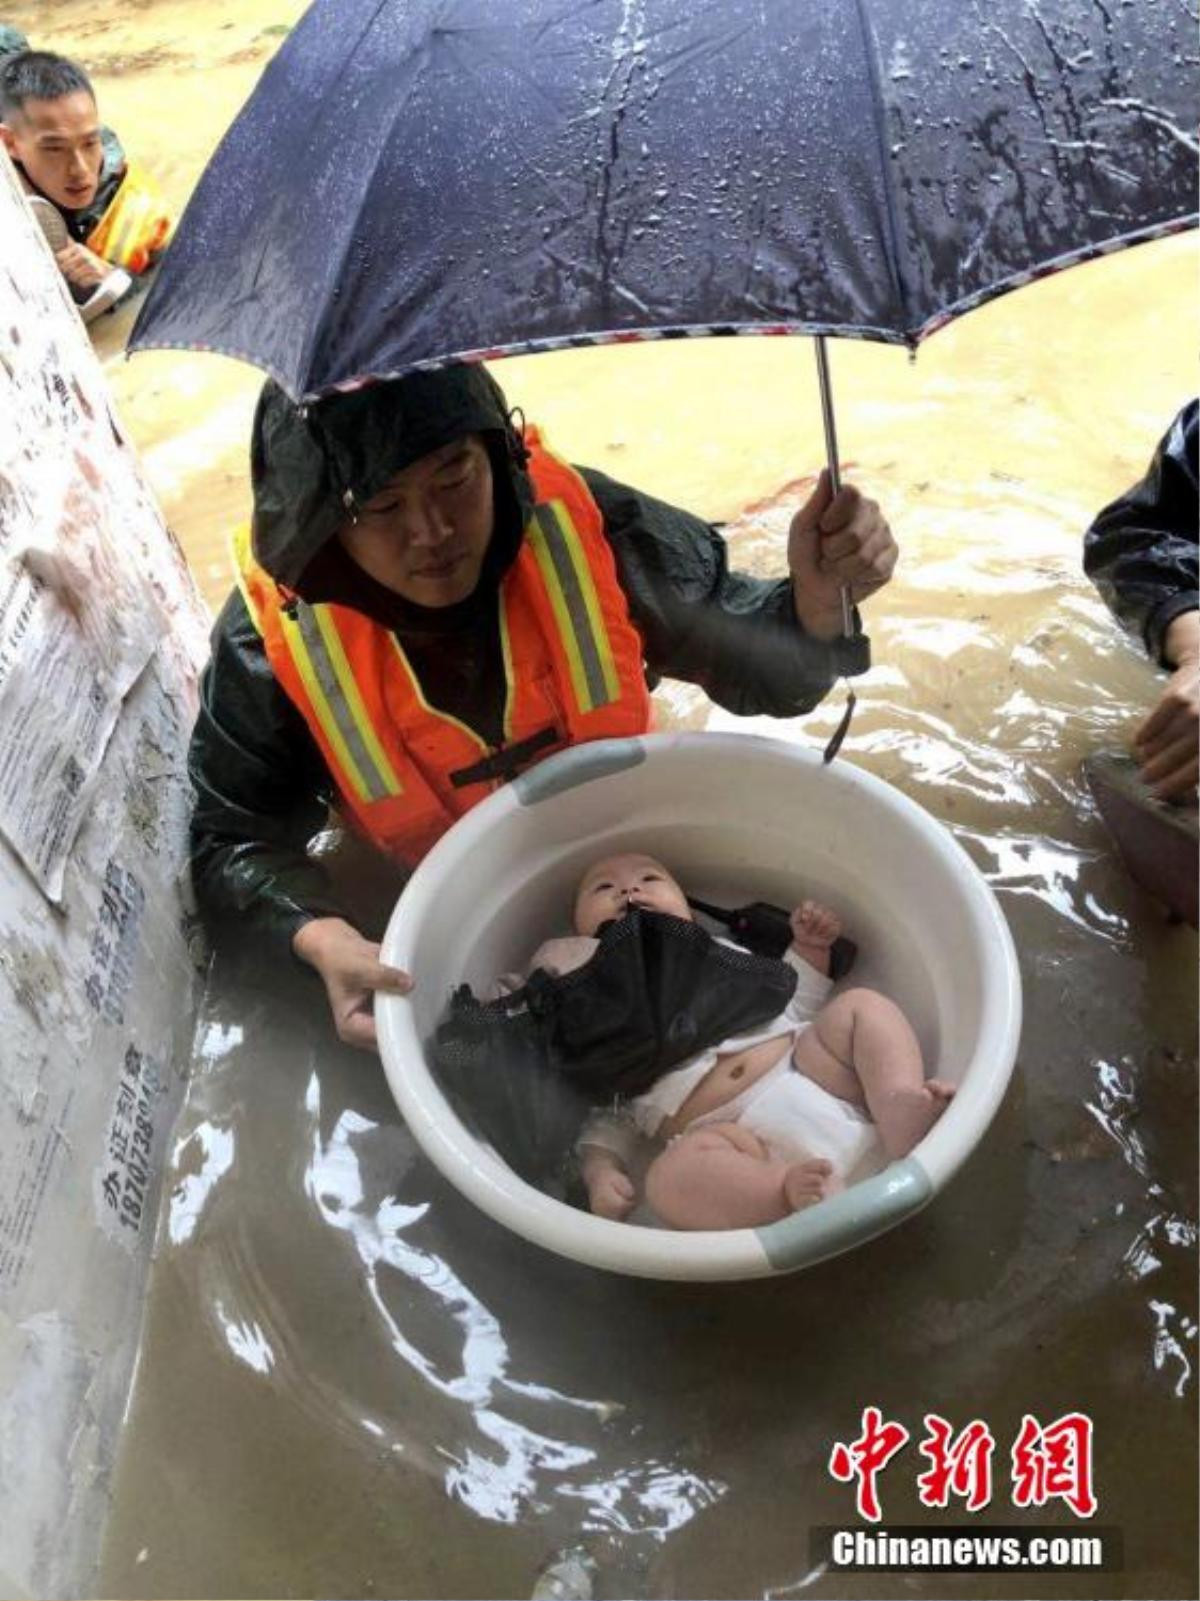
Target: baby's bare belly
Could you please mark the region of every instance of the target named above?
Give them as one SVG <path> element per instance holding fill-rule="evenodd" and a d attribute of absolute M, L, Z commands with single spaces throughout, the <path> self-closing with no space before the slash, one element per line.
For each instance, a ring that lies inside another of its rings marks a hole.
<path fill-rule="evenodd" d="M 715 1110 L 730 1101 L 776 1066 L 791 1050 L 793 1035 L 788 1033 L 758 1043 L 741 1051 L 718 1056 L 715 1065 L 690 1094 L 674 1115 L 663 1120 L 659 1131 L 667 1138 L 682 1132 L 695 1118 Z"/>

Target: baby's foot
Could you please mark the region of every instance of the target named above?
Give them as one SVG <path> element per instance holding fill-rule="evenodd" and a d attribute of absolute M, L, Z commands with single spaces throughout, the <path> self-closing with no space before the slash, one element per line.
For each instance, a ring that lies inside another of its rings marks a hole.
<path fill-rule="evenodd" d="M 827 1160 L 813 1159 L 794 1163 L 788 1167 L 783 1178 L 784 1195 L 792 1211 L 798 1211 L 815 1204 L 843 1187 L 842 1181 L 834 1176 L 831 1164 Z"/>
<path fill-rule="evenodd" d="M 938 1079 L 929 1079 L 915 1090 L 896 1090 L 889 1095 L 876 1120 L 887 1154 L 893 1158 L 906 1156 L 919 1143 L 943 1114 L 955 1095 L 957 1086 L 950 1082 Z"/>

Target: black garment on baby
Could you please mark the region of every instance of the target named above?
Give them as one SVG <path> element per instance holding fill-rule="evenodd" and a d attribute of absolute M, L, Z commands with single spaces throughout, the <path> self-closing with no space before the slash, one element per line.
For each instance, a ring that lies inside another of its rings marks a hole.
<path fill-rule="evenodd" d="M 465 984 L 456 991 L 428 1049 L 457 1114 L 527 1181 L 561 1193 L 567 1162 L 589 1109 L 645 1092 L 662 1074 L 724 1040 L 751 1032 L 780 1014 L 794 995 L 796 972 L 787 964 L 721 944 L 695 923 L 637 908 L 600 928 L 598 948 L 584 965 L 558 978 L 536 969 L 521 989 L 494 1002 L 480 1002 Z"/>

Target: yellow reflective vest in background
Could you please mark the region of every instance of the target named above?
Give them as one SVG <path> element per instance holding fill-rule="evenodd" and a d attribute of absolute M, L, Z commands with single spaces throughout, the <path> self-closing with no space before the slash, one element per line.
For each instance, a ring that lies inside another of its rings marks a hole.
<path fill-rule="evenodd" d="M 85 241 L 87 248 L 111 263 L 137 275 L 146 271 L 167 246 L 173 227 L 173 221 L 162 195 L 152 178 L 131 164 L 100 220 Z"/>

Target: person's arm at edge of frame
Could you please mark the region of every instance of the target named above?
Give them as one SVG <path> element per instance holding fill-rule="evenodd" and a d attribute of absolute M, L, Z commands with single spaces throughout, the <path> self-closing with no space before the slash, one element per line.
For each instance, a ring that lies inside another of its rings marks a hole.
<path fill-rule="evenodd" d="M 1175 614 L 1164 632 L 1161 655 L 1170 667 L 1170 676 L 1155 706 L 1134 732 L 1133 745 L 1143 780 L 1161 800 L 1183 801 L 1195 795 L 1200 778 L 1200 610 L 1192 609 Z"/>
<path fill-rule="evenodd" d="M 213 637 L 213 657 L 202 681 L 200 710 L 189 754 L 189 770 L 196 798 L 191 829 L 191 868 L 198 904 L 208 927 L 233 926 L 241 937 L 254 936 L 283 957 L 287 952 L 313 968 L 324 984 L 339 1038 L 370 1051 L 377 1047 L 371 999 L 377 988 L 406 992 L 411 986 L 408 976 L 379 962 L 379 946 L 360 934 L 332 894 L 323 868 L 306 854 L 307 843 L 325 823 L 328 777 L 306 725 L 273 677 L 257 632 L 236 591 L 221 613 Z"/>
<path fill-rule="evenodd" d="M 1200 504 L 1197 469 L 1198 405 L 1194 400 L 1184 407 L 1160 442 L 1144 478 L 1099 513 L 1084 537 L 1084 568 L 1115 617 L 1128 631 L 1140 634 L 1149 655 L 1170 675 L 1158 701 L 1134 732 L 1134 751 L 1145 781 L 1162 800 L 1183 800 L 1195 790 L 1200 766 L 1200 599 L 1197 589 L 1197 515 Z"/>
<path fill-rule="evenodd" d="M 896 545 L 877 507 L 849 487 L 833 498 L 825 474 L 793 522 L 789 544 L 790 577 L 762 579 L 729 570 L 727 548 L 720 533 L 700 518 L 591 469 L 579 467 L 601 510 L 634 621 L 642 634 L 651 677 L 667 675 L 697 684 L 714 702 L 737 715 L 797 716 L 814 708 L 841 675 L 863 672 L 870 666 L 868 641 L 860 633 L 850 642 L 842 640 L 841 588 L 846 572 L 857 599 L 887 583 L 896 560 Z"/>

